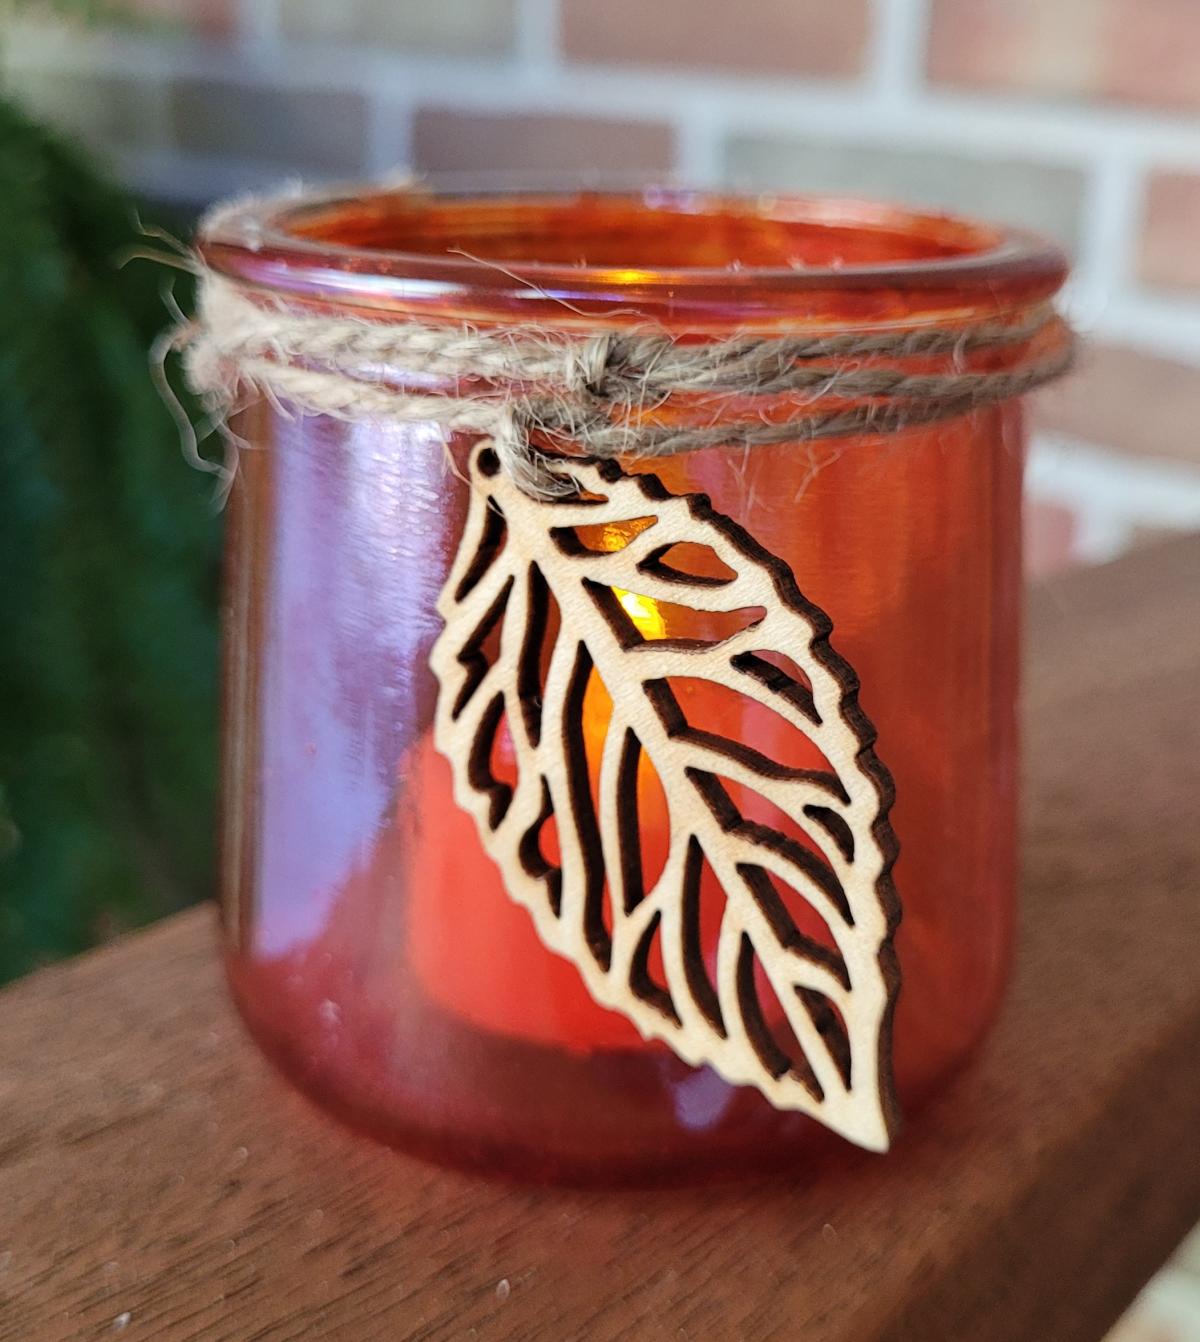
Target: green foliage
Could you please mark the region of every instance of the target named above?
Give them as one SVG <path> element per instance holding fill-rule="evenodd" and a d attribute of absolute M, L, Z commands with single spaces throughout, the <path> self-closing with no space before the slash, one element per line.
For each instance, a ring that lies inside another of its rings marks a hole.
<path fill-rule="evenodd" d="M 115 18 L 120 19 L 126 17 L 127 8 L 116 0 L 11 0 L 16 12 L 36 16 L 52 16 L 90 23 Z"/>
<path fill-rule="evenodd" d="M 119 270 L 120 255 L 138 242 L 132 206 L 78 155 L 0 100 L 0 660 L 0 980 L 209 893 L 212 867 L 216 589 L 219 521 L 210 503 L 212 483 L 181 462 L 176 431 L 150 380 L 147 351 L 165 321 L 158 268 L 138 262 Z"/>

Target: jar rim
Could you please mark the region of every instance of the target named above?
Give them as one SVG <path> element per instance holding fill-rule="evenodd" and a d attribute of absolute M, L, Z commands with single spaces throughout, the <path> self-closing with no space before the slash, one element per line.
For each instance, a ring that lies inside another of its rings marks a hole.
<path fill-rule="evenodd" d="M 976 311 L 1006 312 L 1044 301 L 1062 287 L 1068 261 L 1059 245 L 1026 230 L 866 199 L 767 192 L 743 194 L 647 183 L 601 185 L 561 178 L 537 182 L 477 174 L 280 194 L 221 207 L 202 222 L 198 244 L 204 262 L 220 272 L 257 287 L 366 308 L 451 309 L 456 316 L 544 318 L 543 305 L 551 305 L 560 325 L 614 314 L 618 305 L 641 316 L 717 317 L 728 304 L 736 307 L 741 320 L 797 320 L 820 325 L 910 325 Z M 819 233 L 869 239 L 875 253 L 888 237 L 920 254 L 857 260 L 841 257 L 826 264 L 620 265 L 492 254 L 483 257 L 465 248 L 427 249 L 346 243 L 333 236 L 335 221 L 353 210 L 380 232 L 446 207 L 487 212 L 558 211 L 565 221 L 571 208 L 617 209 L 686 223 L 690 219 L 734 218 L 749 226 L 790 226 L 814 239 Z"/>

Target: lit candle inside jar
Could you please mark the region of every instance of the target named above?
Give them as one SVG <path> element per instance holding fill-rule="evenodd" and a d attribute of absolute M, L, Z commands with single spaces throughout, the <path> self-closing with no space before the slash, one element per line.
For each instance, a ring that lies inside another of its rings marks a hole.
<path fill-rule="evenodd" d="M 579 968 L 543 945 L 528 909 L 511 898 L 433 740 L 440 685 L 428 659 L 440 627 L 436 606 L 468 510 L 460 476 L 444 471 L 440 426 L 292 412 L 286 390 L 251 403 L 235 427 L 248 443 L 234 485 L 229 532 L 222 883 L 228 968 L 240 1008 L 258 1040 L 291 1079 L 343 1119 L 405 1147 L 476 1166 L 548 1177 L 776 1164 L 807 1140 L 808 1121 L 688 1065 L 592 998 Z M 701 494 L 782 564 L 834 623 L 833 648 L 854 666 L 897 793 L 890 821 L 904 848 L 897 876 L 905 913 L 896 946 L 905 979 L 895 1019 L 895 1072 L 907 1107 L 971 1054 L 999 1003 L 1011 950 L 1021 419 L 1015 405 L 996 405 L 925 424 L 883 416 L 866 437 L 684 451 L 646 465 L 672 495 Z M 256 208 L 207 229 L 203 256 L 225 278 L 305 324 L 315 317 L 392 325 L 452 323 L 519 335 L 535 327 L 623 336 L 648 324 L 687 343 L 742 334 L 893 343 L 896 332 L 933 351 L 903 362 L 909 372 L 1019 372 L 1064 338 L 1059 330 L 940 355 L 942 327 L 1030 329 L 1063 277 L 1058 253 L 981 225 L 848 202 L 743 201 L 661 192 L 640 196 L 442 197 L 424 189 Z M 811 740 L 770 709 L 680 670 L 674 658 L 670 687 L 687 722 L 793 768 L 824 768 Z M 667 796 L 643 748 L 636 781 L 643 888 L 653 889 L 685 780 L 659 755 Z M 715 618 L 609 586 L 644 639 L 721 639 L 734 631 Z M 612 719 L 612 658 L 573 708 L 594 797 Z M 699 948 L 711 978 L 725 893 L 705 862 Z M 722 778 L 738 817 L 804 842 L 763 796 Z M 721 394 L 709 412 L 647 400 L 651 413 L 717 428 L 752 409 Z M 798 933 L 829 944 L 814 911 L 779 886 Z M 516 768 L 504 728 L 493 738 L 493 770 Z M 780 1005 L 757 983 L 764 1020 L 774 1028 Z M 553 821 L 541 830 L 544 857 L 559 856 Z"/>
<path fill-rule="evenodd" d="M 450 768 L 427 735 L 415 753 L 412 785 L 401 806 L 417 805 L 418 869 L 428 876 L 412 892 L 409 929 L 413 966 L 431 1000 L 466 1021 L 488 1031 L 574 1050 L 650 1047 L 626 1018 L 595 1003 L 576 967 L 541 945 L 529 912 L 509 899 L 497 869 L 480 844 L 473 819 L 453 800 Z M 643 862 L 648 871 L 662 871 L 669 839 L 669 818 L 661 786 L 644 754 L 638 768 L 638 811 Z M 583 728 L 591 787 L 597 790 L 602 751 L 612 714 L 611 697 L 593 670 L 583 704 Z M 635 593 L 614 589 L 621 604 L 647 640 L 666 636 L 666 623 L 654 602 Z M 512 782 L 517 765 L 507 724 L 500 724 L 491 767 L 498 780 Z M 608 534 L 594 537 L 598 549 L 617 550 L 632 534 L 607 527 Z M 542 850 L 548 862 L 561 860 L 554 826 L 548 824 L 542 834 Z"/>
<path fill-rule="evenodd" d="M 508 898 L 498 870 L 481 846 L 473 819 L 454 802 L 450 770 L 427 736 L 417 751 L 412 785 L 401 806 L 416 804 L 417 866 L 426 876 L 412 892 L 409 932 L 414 967 L 429 998 L 464 1021 L 494 1033 L 583 1052 L 612 1048 L 664 1048 L 643 1038 L 625 1017 L 594 1002 L 577 968 L 542 945 L 529 912 Z M 815 746 L 770 709 L 710 682 L 698 679 L 677 681 L 671 686 L 688 720 L 731 740 L 773 741 L 775 752 L 789 764 L 817 769 L 829 766 Z M 671 831 L 670 806 L 649 757 L 643 751 L 637 765 L 637 807 L 643 891 L 651 892 L 666 863 Z M 637 592 L 614 588 L 613 593 L 644 639 L 684 638 L 715 642 L 730 632 L 726 615 L 668 608 Z M 582 721 L 590 787 L 598 805 L 601 758 L 613 715 L 612 698 L 595 670 L 583 698 Z M 724 897 L 707 863 L 701 873 L 700 942 L 710 976 L 714 976 Z M 725 780 L 730 799 L 746 820 L 772 823 L 819 855 L 801 827 L 788 822 L 752 789 Z M 830 933 L 804 899 L 781 887 L 779 894 L 798 928 L 811 938 L 831 944 Z M 496 732 L 490 771 L 498 782 L 515 785 L 517 764 L 507 721 Z M 631 540 L 636 528 L 578 528 L 588 548 L 615 552 Z M 755 980 L 771 1026 L 781 1027 L 785 1019 L 759 966 Z M 552 822 L 540 834 L 541 853 L 550 865 L 561 863 L 557 834 Z M 692 569 L 715 577 L 716 556 L 701 547 L 688 547 Z M 651 980 L 666 987 L 660 948 L 652 944 L 647 967 Z M 611 935 L 612 914 L 605 891 L 605 924 Z"/>

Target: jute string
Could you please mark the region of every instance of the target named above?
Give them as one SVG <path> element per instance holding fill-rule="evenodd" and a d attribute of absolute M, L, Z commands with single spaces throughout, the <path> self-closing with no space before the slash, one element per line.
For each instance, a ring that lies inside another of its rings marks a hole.
<path fill-rule="evenodd" d="M 738 447 L 884 434 L 953 417 L 1027 392 L 1062 374 L 1073 360 L 1073 337 L 1049 303 L 1015 317 L 957 325 L 825 334 L 781 334 L 685 343 L 657 329 L 555 331 L 534 327 L 483 328 L 390 319 L 378 320 L 304 307 L 273 292 L 249 288 L 208 270 L 200 276 L 198 316 L 178 329 L 171 343 L 182 351 L 188 382 L 222 421 L 252 388 L 299 412 L 355 420 L 378 418 L 437 424 L 445 432 L 492 436 L 503 468 L 530 495 L 548 497 L 572 493 L 569 459 L 653 458 L 717 446 Z M 655 412 L 681 402 L 708 408 L 683 422 Z M 996 369 L 971 367 L 993 352 L 1007 355 Z"/>

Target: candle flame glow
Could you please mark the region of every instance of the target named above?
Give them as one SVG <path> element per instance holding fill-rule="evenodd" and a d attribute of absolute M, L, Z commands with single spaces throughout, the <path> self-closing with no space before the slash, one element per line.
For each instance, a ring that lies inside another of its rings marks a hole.
<path fill-rule="evenodd" d="M 612 589 L 622 607 L 630 616 L 641 633 L 648 638 L 655 639 L 664 637 L 666 630 L 665 621 L 656 603 L 647 597 L 619 588 Z"/>

